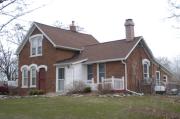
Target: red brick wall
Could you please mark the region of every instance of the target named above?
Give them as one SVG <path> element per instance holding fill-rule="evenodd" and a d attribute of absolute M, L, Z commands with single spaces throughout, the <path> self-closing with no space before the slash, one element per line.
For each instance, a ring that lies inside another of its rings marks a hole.
<path fill-rule="evenodd" d="M 127 84 L 128 89 L 135 91 L 137 91 L 137 93 L 140 89 L 140 80 L 144 79 L 143 78 L 143 69 L 142 60 L 145 59 L 149 59 L 149 58 L 144 49 L 145 48 L 143 48 L 139 45 L 138 45 L 131 54 L 128 58 L 127 61 L 127 74 L 128 72 L 127 80 L 128 86 Z M 151 66 L 150 69 L 151 71 Z"/>
<path fill-rule="evenodd" d="M 21 81 L 22 77 L 21 72 L 20 70 L 21 66 L 26 65 L 37 64 L 38 66 L 41 65 L 47 65 L 48 71 L 46 73 L 46 91 L 49 92 L 55 92 L 56 75 L 55 74 L 56 70 L 54 65 L 56 62 L 57 61 L 64 60 L 73 57 L 76 53 L 77 52 L 67 50 L 59 49 L 54 48 L 52 44 L 44 37 L 42 47 L 42 56 L 34 57 L 30 57 L 30 43 L 28 40 L 24 47 L 20 53 L 19 58 L 19 87 L 21 87 Z M 31 34 L 37 34 L 42 33 L 36 29 L 35 29 L 33 33 Z M 22 90 L 28 90 L 26 89 L 21 89 L 23 93 L 27 92 Z"/>
<path fill-rule="evenodd" d="M 150 56 L 146 48 L 141 47 L 141 45 L 138 45 L 130 55 L 127 60 L 127 69 L 128 77 L 127 75 L 128 83 L 128 89 L 132 90 L 133 91 L 142 92 L 140 91 L 147 92 L 152 92 L 152 89 L 150 85 L 141 85 L 141 83 L 143 79 L 143 68 L 142 61 L 143 59 L 147 59 L 149 60 L 151 64 L 150 63 L 150 67 L 149 71 L 150 69 L 149 75 L 151 79 L 152 77 L 153 83 L 156 77 L 156 71 L 160 71 L 161 73 L 161 80 L 163 79 L 163 75 L 166 74 L 162 69 L 162 68 L 158 67 L 160 66 L 156 64 L 152 61 L 152 57 L 151 59 Z"/>
<path fill-rule="evenodd" d="M 94 83 L 97 83 L 97 64 L 93 64 L 93 73 Z"/>
<path fill-rule="evenodd" d="M 125 76 L 124 68 L 125 70 L 124 63 L 123 65 L 121 61 L 116 61 L 114 62 L 107 62 L 106 65 L 106 78 L 109 78 L 113 76 L 116 78 L 122 78 L 124 76 Z"/>

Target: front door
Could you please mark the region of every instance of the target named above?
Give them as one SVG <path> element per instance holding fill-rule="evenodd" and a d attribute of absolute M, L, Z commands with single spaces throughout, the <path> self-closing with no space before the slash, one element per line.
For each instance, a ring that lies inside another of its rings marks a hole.
<path fill-rule="evenodd" d="M 39 89 L 45 91 L 45 87 L 46 73 L 45 68 L 40 68 L 39 73 Z"/>
<path fill-rule="evenodd" d="M 58 68 L 57 71 L 57 91 L 60 92 L 64 91 L 65 75 L 65 69 L 63 68 Z"/>

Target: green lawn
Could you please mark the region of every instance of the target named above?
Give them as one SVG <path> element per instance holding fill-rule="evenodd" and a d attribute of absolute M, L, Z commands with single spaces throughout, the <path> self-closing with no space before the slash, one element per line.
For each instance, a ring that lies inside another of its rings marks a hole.
<path fill-rule="evenodd" d="M 120 98 L 113 98 L 109 97 L 103 98 L 92 96 L 75 97 L 69 96 L 61 96 L 57 97 L 49 98 L 40 97 L 28 98 L 16 99 L 12 99 L 0 100 L 0 119 L 180 119 L 180 102 L 178 98 L 172 98 L 160 96 L 148 96 L 136 97 L 132 96 Z"/>

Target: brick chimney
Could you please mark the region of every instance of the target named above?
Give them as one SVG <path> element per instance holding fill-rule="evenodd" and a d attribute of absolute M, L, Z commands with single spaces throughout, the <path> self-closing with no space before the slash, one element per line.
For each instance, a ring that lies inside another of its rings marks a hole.
<path fill-rule="evenodd" d="M 126 19 L 125 23 L 124 26 L 125 24 L 126 36 L 126 40 L 129 41 L 133 41 L 134 39 L 134 23 L 132 19 Z"/>
<path fill-rule="evenodd" d="M 75 21 L 72 21 L 72 24 L 70 26 L 70 30 L 74 32 L 78 32 L 76 30 Z"/>

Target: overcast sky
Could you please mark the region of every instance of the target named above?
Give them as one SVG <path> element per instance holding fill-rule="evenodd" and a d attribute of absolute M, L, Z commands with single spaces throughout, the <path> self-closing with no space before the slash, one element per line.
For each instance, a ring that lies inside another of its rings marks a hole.
<path fill-rule="evenodd" d="M 143 36 L 148 45 L 156 57 L 163 56 L 167 57 L 172 58 L 180 54 L 180 32 L 171 26 L 175 24 L 166 18 L 170 15 L 168 4 L 167 0 L 36 0 L 35 3 L 37 5 L 43 3 L 48 3 L 48 5 L 36 11 L 21 18 L 21 19 L 29 21 L 35 21 L 46 24 L 53 24 L 54 21 L 58 20 L 66 25 L 70 24 L 73 19 L 77 25 L 83 27 L 85 32 L 89 34 L 92 34 L 95 38 L 101 42 L 104 42 L 121 39 L 125 38 L 125 32 L 124 23 L 125 19 L 130 18 L 134 19 L 135 27 L 135 36 Z"/>

